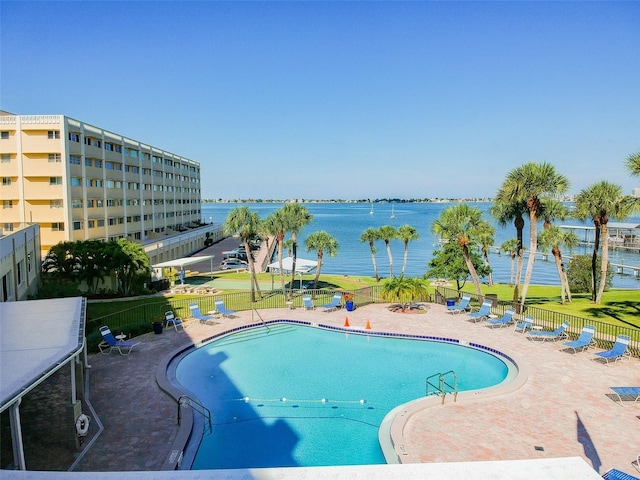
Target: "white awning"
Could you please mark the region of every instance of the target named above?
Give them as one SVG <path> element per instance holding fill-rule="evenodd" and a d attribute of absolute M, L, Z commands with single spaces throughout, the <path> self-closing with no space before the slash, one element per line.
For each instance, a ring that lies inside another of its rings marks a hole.
<path fill-rule="evenodd" d="M 215 255 L 208 255 L 204 256 L 199 256 L 183 257 L 168 261 L 152 265 L 152 268 L 178 268 L 183 269 L 183 267 L 189 265 L 213 259 Z"/>
<path fill-rule="evenodd" d="M 317 266 L 317 262 L 308 259 L 296 258 L 296 267 L 295 269 L 297 274 L 306 274 L 314 270 Z M 293 266 L 293 257 L 287 257 L 283 258 L 283 262 L 282 271 L 284 272 L 291 273 Z M 278 273 L 280 270 L 280 265 L 278 261 L 267 265 L 267 269 L 272 273 Z"/>

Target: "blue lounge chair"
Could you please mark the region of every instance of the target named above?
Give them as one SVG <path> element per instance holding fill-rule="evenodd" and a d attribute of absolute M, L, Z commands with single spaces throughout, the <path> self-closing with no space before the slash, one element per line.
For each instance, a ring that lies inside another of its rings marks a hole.
<path fill-rule="evenodd" d="M 625 358 L 630 359 L 632 354 L 626 350 L 630 341 L 630 337 L 625 335 L 618 335 L 615 343 L 611 350 L 595 353 L 595 360 L 604 359 L 608 365 L 610 359 L 616 362 L 620 359 Z"/>
<path fill-rule="evenodd" d="M 312 299 L 310 295 L 303 295 L 302 298 L 304 311 L 309 310 L 315 310 L 315 307 L 313 303 Z"/>
<path fill-rule="evenodd" d="M 525 317 L 522 321 L 515 324 L 514 331 L 518 332 L 519 330 L 523 335 L 529 328 L 530 330 L 533 324 L 534 320 L 535 319 L 531 316 L 525 316 Z"/>
<path fill-rule="evenodd" d="M 634 476 L 620 470 L 613 468 L 603 474 L 602 477 L 605 480 L 638 480 L 638 478 Z"/>
<path fill-rule="evenodd" d="M 622 397 L 630 397 L 629 400 L 634 400 L 634 404 L 640 400 L 640 387 L 609 387 L 614 393 L 618 398 L 618 399 L 622 405 Z"/>
<path fill-rule="evenodd" d="M 321 306 L 324 310 L 328 312 L 331 311 L 336 310 L 341 307 L 341 304 L 342 294 L 338 292 L 334 294 L 334 295 L 331 302 L 327 304 Z"/>
<path fill-rule="evenodd" d="M 236 312 L 232 310 L 226 308 L 223 300 L 219 299 L 214 301 L 216 308 L 217 312 L 223 316 L 224 317 L 233 317 Z"/>
<path fill-rule="evenodd" d="M 167 328 L 171 326 L 173 326 L 176 331 L 178 331 L 178 326 L 182 326 L 184 330 L 184 324 L 181 318 L 175 316 L 173 312 L 174 311 L 168 311 L 166 312 L 165 313 L 165 328 Z"/>
<path fill-rule="evenodd" d="M 536 340 L 540 340 L 544 341 L 549 340 L 554 341 L 563 338 L 567 337 L 566 329 L 571 324 L 567 321 L 562 324 L 554 331 L 529 331 L 528 334 L 530 339 Z"/>
<path fill-rule="evenodd" d="M 458 304 L 454 305 L 447 306 L 448 313 L 456 314 L 468 311 L 471 308 L 470 305 L 471 296 L 465 293 L 460 300 Z"/>
<path fill-rule="evenodd" d="M 213 325 L 218 323 L 214 321 L 214 317 L 207 315 L 203 315 L 200 310 L 198 304 L 190 304 L 189 307 L 191 311 L 191 316 L 196 319 L 202 324 L 206 324 Z"/>
<path fill-rule="evenodd" d="M 595 333 L 595 327 L 590 325 L 585 325 L 582 329 L 581 333 L 578 339 L 564 343 L 566 349 L 573 349 L 575 354 L 579 350 L 583 351 L 586 350 L 592 346 L 596 346 L 596 342 L 593 337 Z"/>
<path fill-rule="evenodd" d="M 100 352 L 104 354 L 109 353 L 113 350 L 117 350 L 122 355 L 129 355 L 134 347 L 140 343 L 139 341 L 133 341 L 117 340 L 111 332 L 109 326 L 104 326 L 99 329 L 104 340 L 98 345 Z"/>
<path fill-rule="evenodd" d="M 477 312 L 468 313 L 470 321 L 477 322 L 484 320 L 489 317 L 491 308 L 493 304 L 491 300 L 485 300 L 482 304 L 480 308 Z"/>
<path fill-rule="evenodd" d="M 492 328 L 498 327 L 499 328 L 504 327 L 510 325 L 513 321 L 513 316 L 515 313 L 515 309 L 510 308 L 505 311 L 502 318 L 498 319 L 487 319 L 484 324 Z"/>

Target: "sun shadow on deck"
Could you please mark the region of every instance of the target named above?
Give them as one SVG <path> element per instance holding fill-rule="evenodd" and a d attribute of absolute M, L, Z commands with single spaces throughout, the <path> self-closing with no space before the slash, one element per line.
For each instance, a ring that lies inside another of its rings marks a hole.
<path fill-rule="evenodd" d="M 592 441 L 590 436 L 577 411 L 575 411 L 577 422 L 576 426 L 577 432 L 577 438 L 579 443 L 583 445 L 584 453 L 591 463 L 595 471 L 599 473 L 602 463 L 595 446 Z"/>

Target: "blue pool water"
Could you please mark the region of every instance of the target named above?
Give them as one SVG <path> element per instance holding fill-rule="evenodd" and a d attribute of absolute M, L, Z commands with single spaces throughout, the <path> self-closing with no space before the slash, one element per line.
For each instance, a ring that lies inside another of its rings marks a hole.
<path fill-rule="evenodd" d="M 395 406 L 425 395 L 425 380 L 430 374 L 452 370 L 457 373 L 459 390 L 479 389 L 498 384 L 508 376 L 508 366 L 496 356 L 474 349 L 446 343 L 348 333 L 286 323 L 279 323 L 245 330 L 221 338 L 186 355 L 176 367 L 176 379 L 212 411 L 213 429 L 206 432 L 191 469 L 198 469 L 375 464 L 385 463 L 377 438 L 378 428 L 385 415 Z"/>

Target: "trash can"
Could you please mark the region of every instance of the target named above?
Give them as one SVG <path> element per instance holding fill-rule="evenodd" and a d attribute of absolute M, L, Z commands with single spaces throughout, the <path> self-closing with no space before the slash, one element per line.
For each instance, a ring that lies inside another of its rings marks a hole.
<path fill-rule="evenodd" d="M 456 300 L 452 298 L 448 299 L 447 298 L 446 303 L 447 307 L 455 306 Z"/>
<path fill-rule="evenodd" d="M 154 333 L 157 334 L 161 334 L 163 330 L 163 327 L 161 322 L 153 322 L 152 324 Z"/>
<path fill-rule="evenodd" d="M 345 307 L 348 312 L 354 311 L 355 307 L 354 302 L 352 301 L 346 301 L 345 303 Z"/>

